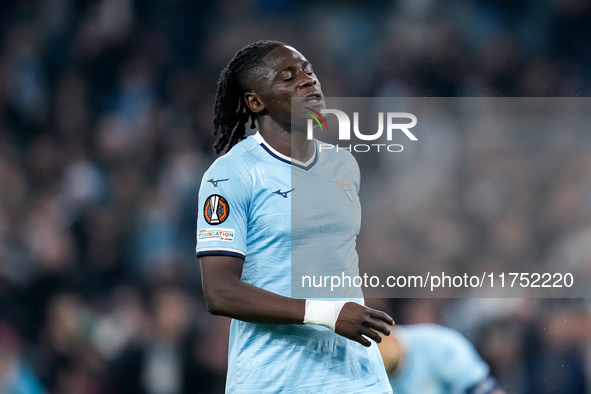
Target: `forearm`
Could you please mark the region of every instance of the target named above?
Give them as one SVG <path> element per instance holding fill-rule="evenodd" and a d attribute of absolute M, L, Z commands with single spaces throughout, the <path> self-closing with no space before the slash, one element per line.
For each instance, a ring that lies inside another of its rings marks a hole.
<path fill-rule="evenodd" d="M 334 330 L 337 334 L 358 342 L 365 346 L 370 346 L 369 338 L 379 343 L 381 341 L 378 332 L 388 335 L 390 331 L 388 325 L 393 323 L 393 319 L 383 312 L 375 310 L 353 302 L 335 301 L 331 302 L 299 299 L 295 299 L 279 295 L 244 282 L 241 279 L 243 261 L 236 257 L 222 256 L 202 256 L 200 260 L 204 294 L 208 309 L 213 314 L 225 316 L 248 322 L 270 324 L 314 324 L 324 326 Z"/>
<path fill-rule="evenodd" d="M 271 292 L 252 285 L 241 280 L 242 266 L 243 262 L 237 258 L 218 256 L 205 256 L 200 259 L 204 295 L 208 309 L 212 314 L 221 315 L 252 323 L 297 324 L 303 324 L 305 310 L 305 300 L 288 298 Z"/>
<path fill-rule="evenodd" d="M 286 297 L 279 295 L 238 280 L 232 280 L 222 286 L 218 286 L 211 290 L 205 282 L 203 287 L 208 309 L 212 314 L 221 315 L 248 322 L 257 323 L 292 324 L 303 324 L 305 309 L 305 300 Z"/>

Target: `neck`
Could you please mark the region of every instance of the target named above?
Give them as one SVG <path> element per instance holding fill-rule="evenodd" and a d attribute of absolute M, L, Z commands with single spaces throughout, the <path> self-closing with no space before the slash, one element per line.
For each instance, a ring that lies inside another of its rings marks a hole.
<path fill-rule="evenodd" d="M 306 162 L 312 157 L 315 151 L 315 145 L 313 140 L 308 140 L 305 133 L 301 132 L 293 132 L 275 123 L 272 128 L 271 125 L 265 124 L 266 122 L 259 120 L 260 129 L 260 133 L 268 144 L 274 149 L 284 155 L 301 162 Z"/>

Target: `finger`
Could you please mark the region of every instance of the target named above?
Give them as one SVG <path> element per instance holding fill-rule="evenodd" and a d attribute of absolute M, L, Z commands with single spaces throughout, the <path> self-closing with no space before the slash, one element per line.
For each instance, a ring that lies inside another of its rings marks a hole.
<path fill-rule="evenodd" d="M 378 333 L 374 330 L 369 328 L 365 328 L 362 332 L 362 335 L 372 340 L 377 343 L 381 343 L 382 339 Z"/>
<path fill-rule="evenodd" d="M 361 335 L 357 335 L 351 338 L 352 339 L 357 342 L 366 347 L 370 347 L 371 346 L 371 342 L 363 336 Z"/>
<path fill-rule="evenodd" d="M 370 312 L 370 316 L 376 319 L 382 320 L 383 321 L 389 325 L 394 325 L 395 323 L 393 319 L 386 313 L 382 311 L 371 309 Z"/>
<path fill-rule="evenodd" d="M 385 323 L 381 320 L 369 319 L 366 324 L 366 326 L 379 332 L 387 336 L 390 334 L 390 326 Z"/>

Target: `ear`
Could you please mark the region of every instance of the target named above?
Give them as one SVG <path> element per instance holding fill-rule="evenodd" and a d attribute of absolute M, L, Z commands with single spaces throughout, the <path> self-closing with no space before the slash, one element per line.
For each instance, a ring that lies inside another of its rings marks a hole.
<path fill-rule="evenodd" d="M 246 104 L 250 110 L 254 113 L 260 113 L 265 107 L 264 103 L 262 102 L 261 97 L 256 93 L 252 92 L 248 92 L 246 93 L 245 93 L 244 97 Z"/>

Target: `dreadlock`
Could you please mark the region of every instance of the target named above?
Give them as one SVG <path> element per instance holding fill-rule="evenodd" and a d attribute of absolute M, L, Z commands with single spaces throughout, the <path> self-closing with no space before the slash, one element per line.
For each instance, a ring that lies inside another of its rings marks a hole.
<path fill-rule="evenodd" d="M 255 114 L 247 107 L 243 95 L 247 92 L 254 73 L 263 60 L 274 48 L 287 45 L 278 41 L 262 40 L 251 44 L 238 51 L 221 73 L 218 83 L 214 109 L 215 113 L 213 121 L 214 130 L 213 136 L 220 134 L 213 147 L 218 155 L 228 145 L 228 150 L 245 137 L 245 125 L 250 119 L 251 123 L 251 129 L 255 129 Z"/>

